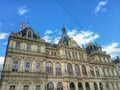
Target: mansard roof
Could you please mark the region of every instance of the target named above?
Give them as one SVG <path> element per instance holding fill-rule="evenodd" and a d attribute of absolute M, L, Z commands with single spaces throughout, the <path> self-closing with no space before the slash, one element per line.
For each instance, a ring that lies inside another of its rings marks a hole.
<path fill-rule="evenodd" d="M 100 52 L 102 51 L 102 50 L 101 46 L 97 45 L 97 43 L 94 44 L 90 42 L 91 43 L 87 44 L 86 48 L 86 52 L 87 54 L 91 54 L 93 52 L 97 52 L 95 51 Z"/>
<path fill-rule="evenodd" d="M 51 43 L 47 42 L 46 45 L 47 46 L 55 48 L 59 47 L 58 46 L 58 44 Z"/>
<path fill-rule="evenodd" d="M 24 23 L 23 22 L 20 24 L 21 28 L 20 26 L 20 31 L 15 34 L 18 35 L 19 35 L 23 37 L 27 37 L 31 38 L 35 39 L 39 39 L 40 37 L 39 33 L 37 34 L 35 33 L 33 29 L 29 26 L 24 27 Z M 29 34 L 29 32 L 30 32 L 30 33 Z M 30 37 L 29 36 L 30 34 Z"/>

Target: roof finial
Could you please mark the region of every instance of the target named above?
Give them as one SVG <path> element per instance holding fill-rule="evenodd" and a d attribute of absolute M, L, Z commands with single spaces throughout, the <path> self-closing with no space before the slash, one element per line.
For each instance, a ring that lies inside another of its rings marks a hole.
<path fill-rule="evenodd" d="M 63 24 L 62 30 L 62 34 L 66 34 L 66 30 Z"/>

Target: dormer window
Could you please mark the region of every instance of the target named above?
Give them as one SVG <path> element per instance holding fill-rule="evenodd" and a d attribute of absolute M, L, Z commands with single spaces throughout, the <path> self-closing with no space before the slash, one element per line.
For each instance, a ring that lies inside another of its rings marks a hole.
<path fill-rule="evenodd" d="M 28 37 L 31 38 L 31 31 L 28 31 Z"/>

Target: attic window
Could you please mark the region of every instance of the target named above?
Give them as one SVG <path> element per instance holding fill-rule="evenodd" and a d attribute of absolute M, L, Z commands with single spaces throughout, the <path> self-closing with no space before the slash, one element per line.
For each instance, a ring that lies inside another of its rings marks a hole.
<path fill-rule="evenodd" d="M 28 37 L 31 38 L 31 31 L 28 31 Z"/>

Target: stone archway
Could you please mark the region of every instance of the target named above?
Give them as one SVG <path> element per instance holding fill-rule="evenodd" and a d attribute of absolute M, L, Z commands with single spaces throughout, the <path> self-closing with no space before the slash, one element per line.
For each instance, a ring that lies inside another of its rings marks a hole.
<path fill-rule="evenodd" d="M 75 86 L 73 82 L 71 82 L 70 85 L 70 90 L 75 90 Z"/>
<path fill-rule="evenodd" d="M 85 83 L 86 90 L 90 90 L 90 87 L 88 82 Z"/>
<path fill-rule="evenodd" d="M 81 82 L 79 82 L 78 85 L 78 90 L 83 90 L 83 87 Z"/>

